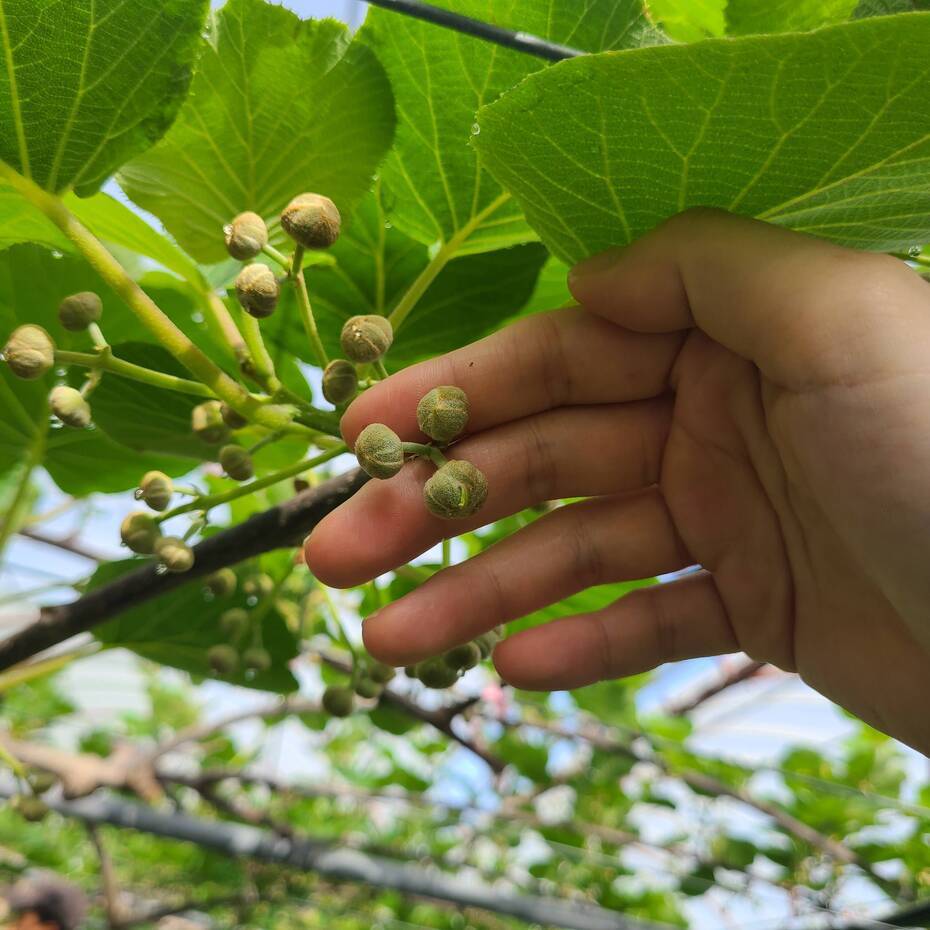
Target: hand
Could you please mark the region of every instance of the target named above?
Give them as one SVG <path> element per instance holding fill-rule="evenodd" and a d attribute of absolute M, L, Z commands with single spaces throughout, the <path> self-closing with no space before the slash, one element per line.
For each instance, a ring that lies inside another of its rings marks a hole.
<path fill-rule="evenodd" d="M 875 726 L 927 752 L 930 747 L 930 286 L 897 259 L 853 252 L 778 228 L 712 211 L 695 211 L 675 218 L 631 247 L 602 255 L 575 269 L 570 284 L 581 307 L 530 317 L 476 344 L 406 370 L 367 392 L 348 410 L 342 426 L 349 444 L 370 421 L 384 421 L 406 439 L 418 437 L 414 411 L 419 397 L 437 384 L 458 384 L 473 402 L 470 434 L 452 452 L 477 464 L 488 476 L 491 496 L 477 519 L 445 523 L 426 514 L 420 498 L 427 467 L 409 466 L 390 482 L 372 482 L 319 526 L 305 546 L 308 565 L 324 583 L 350 587 L 404 563 L 442 539 L 549 499 L 588 498 L 556 510 L 466 563 L 450 568 L 365 622 L 365 642 L 373 655 L 394 665 L 410 664 L 592 585 L 656 575 L 699 564 L 704 570 L 674 583 L 639 590 L 597 613 L 565 619 L 512 636 L 497 648 L 494 659 L 502 678 L 523 689 L 564 689 L 648 670 L 663 662 L 738 651 L 800 674 L 810 685 Z"/>

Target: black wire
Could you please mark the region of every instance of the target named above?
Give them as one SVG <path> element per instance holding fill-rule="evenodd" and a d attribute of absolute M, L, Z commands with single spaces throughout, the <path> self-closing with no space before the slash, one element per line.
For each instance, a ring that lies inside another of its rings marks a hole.
<path fill-rule="evenodd" d="M 559 61 L 584 55 L 583 51 L 548 41 L 536 35 L 507 29 L 468 17 L 416 0 L 367 0 L 370 4 L 410 16 L 509 48 L 551 61 Z"/>

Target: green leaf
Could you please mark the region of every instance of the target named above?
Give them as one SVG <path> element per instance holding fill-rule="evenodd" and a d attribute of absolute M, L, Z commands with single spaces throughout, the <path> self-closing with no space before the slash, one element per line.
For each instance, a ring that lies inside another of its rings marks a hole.
<path fill-rule="evenodd" d="M 533 243 L 505 250 L 459 258 L 447 264 L 407 319 L 386 360 L 392 371 L 424 358 L 455 349 L 489 333 L 520 310 L 529 299 L 548 253 L 540 245 Z M 430 261 L 425 247 L 392 226 L 386 228 L 386 217 L 375 193 L 365 200 L 330 253 L 333 262 L 309 268 L 305 272 L 315 314 L 324 345 L 332 357 L 340 356 L 339 336 L 344 323 L 351 315 L 381 313 L 394 306 Z M 267 339 L 306 361 L 316 361 L 302 327 L 292 289 L 287 287 L 276 314 L 262 325 Z"/>
<path fill-rule="evenodd" d="M 386 76 L 369 48 L 350 42 L 347 28 L 332 20 L 302 22 L 285 8 L 255 0 L 231 0 L 214 15 L 190 96 L 171 131 L 158 146 L 122 168 L 119 180 L 130 198 L 159 217 L 182 246 L 200 262 L 218 262 L 226 257 L 221 228 L 242 210 L 254 210 L 270 220 L 307 186 L 332 198 L 346 214 L 370 187 L 372 175 L 391 143 L 394 126 L 391 92 Z"/>
<path fill-rule="evenodd" d="M 248 608 L 241 591 L 226 599 L 212 599 L 206 594 L 201 582 L 196 580 L 122 613 L 118 617 L 95 629 L 94 636 L 107 646 L 127 648 L 148 659 L 186 671 L 196 676 L 214 677 L 206 661 L 207 650 L 213 645 L 230 641 L 219 627 L 219 616 L 232 607 Z M 241 671 L 229 679 L 232 683 L 262 690 L 288 693 L 297 689 L 297 681 L 286 665 L 298 654 L 298 644 L 279 614 L 272 610 L 261 621 L 262 645 L 271 654 L 273 664 L 268 672 L 247 675 Z M 89 589 L 93 590 L 139 567 L 141 560 L 132 559 L 102 565 L 90 580 Z"/>
<path fill-rule="evenodd" d="M 72 187 L 82 194 L 92 193 L 123 162 L 154 144 L 168 129 L 187 90 L 207 6 L 206 0 L 97 0 L 93 3 L 61 2 L 57 0 L 0 0 L 0 32 L 5 66 L 0 69 L 0 158 L 45 188 L 57 192 Z"/>
<path fill-rule="evenodd" d="M 693 42 L 712 36 L 722 36 L 726 28 L 725 15 L 726 0 L 649 0 L 649 11 L 653 18 L 660 23 L 667 34 L 672 38 L 682 42 Z"/>
<path fill-rule="evenodd" d="M 575 60 L 532 77 L 479 115 L 482 131 L 475 141 L 487 166 L 517 196 L 532 224 L 559 257 L 571 263 L 611 246 L 626 244 L 684 208 L 697 205 L 716 206 L 862 248 L 896 251 L 930 239 L 930 97 L 916 92 L 930 76 L 930 14 L 913 14 L 855 22 L 810 34 L 707 41 L 689 46 L 668 46 Z"/>
<path fill-rule="evenodd" d="M 730 35 L 744 35 L 761 33 L 792 32 L 811 30 L 821 26 L 839 23 L 848 20 L 855 10 L 859 0 L 767 0 L 763 4 L 756 0 L 729 0 L 726 9 L 727 30 Z"/>
<path fill-rule="evenodd" d="M 382 170 L 383 181 L 393 198 L 389 213 L 397 227 L 424 244 L 452 243 L 460 254 L 498 249 L 535 238 L 526 225 L 518 208 L 479 164 L 468 144 L 478 109 L 543 65 L 540 59 L 388 11 L 371 9 L 360 37 L 374 48 L 390 76 L 397 104 L 398 126 L 396 143 Z M 640 0 L 502 0 L 491 5 L 485 0 L 446 0 L 438 5 L 509 28 L 521 30 L 588 51 L 628 48 L 640 44 L 648 27 Z"/>

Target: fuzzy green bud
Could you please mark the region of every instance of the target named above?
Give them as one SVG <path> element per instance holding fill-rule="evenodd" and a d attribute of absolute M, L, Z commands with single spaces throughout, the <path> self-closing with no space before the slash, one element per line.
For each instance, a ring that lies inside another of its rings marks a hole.
<path fill-rule="evenodd" d="M 355 692 L 359 697 L 370 699 L 378 697 L 383 690 L 383 686 L 368 676 L 363 676 L 355 683 Z"/>
<path fill-rule="evenodd" d="M 91 407 L 79 390 L 63 385 L 58 385 L 52 390 L 49 396 L 49 406 L 52 412 L 63 424 L 76 429 L 85 429 L 91 424 Z"/>
<path fill-rule="evenodd" d="M 245 428 L 248 424 L 248 420 L 231 407 L 222 402 L 220 409 L 221 417 L 230 430 L 237 430 Z"/>
<path fill-rule="evenodd" d="M 65 297 L 58 309 L 58 319 L 64 329 L 73 332 L 83 331 L 92 323 L 98 322 L 102 315 L 102 302 L 99 296 L 93 292 L 82 292 Z"/>
<path fill-rule="evenodd" d="M 3 350 L 4 357 L 14 375 L 25 380 L 33 380 L 42 377 L 55 365 L 55 345 L 46 330 L 32 323 L 15 328 Z"/>
<path fill-rule="evenodd" d="M 395 669 L 388 665 L 377 661 L 371 663 L 368 670 L 368 675 L 371 679 L 379 684 L 384 685 L 390 682 L 396 675 Z"/>
<path fill-rule="evenodd" d="M 226 442 L 229 437 L 229 428 L 223 419 L 220 401 L 208 401 L 194 407 L 191 416 L 191 423 L 192 431 L 203 441 L 211 445 L 218 445 Z"/>
<path fill-rule="evenodd" d="M 230 676 L 236 672 L 239 666 L 239 657 L 235 648 L 227 644 L 218 644 L 211 647 L 207 652 L 207 661 L 211 669 L 217 674 L 224 677 Z"/>
<path fill-rule="evenodd" d="M 424 501 L 427 508 L 432 514 L 443 519 L 460 519 L 472 516 L 478 512 L 485 503 L 488 492 L 488 485 L 484 474 L 475 466 L 469 462 L 461 460 L 455 460 L 445 463 L 424 485 Z"/>
<path fill-rule="evenodd" d="M 159 471 L 150 471 L 143 476 L 136 494 L 136 498 L 143 501 L 152 509 L 160 512 L 166 510 L 170 503 L 173 493 L 173 482 L 169 476 Z"/>
<path fill-rule="evenodd" d="M 366 427 L 359 435 L 355 444 L 354 451 L 361 467 L 370 477 L 385 480 L 391 478 L 400 471 L 404 463 L 403 445 L 397 434 L 384 424 L 374 423 Z"/>
<path fill-rule="evenodd" d="M 242 608 L 232 608 L 225 611 L 220 615 L 219 622 L 220 628 L 224 634 L 232 641 L 238 640 L 246 631 L 250 625 L 250 617 L 248 611 Z"/>
<path fill-rule="evenodd" d="M 281 215 L 281 226 L 288 235 L 303 248 L 314 250 L 327 249 L 333 245 L 339 237 L 341 229 L 341 217 L 338 209 L 330 198 L 314 193 L 303 193 L 294 198 L 284 209 Z"/>
<path fill-rule="evenodd" d="M 227 476 L 237 481 L 246 481 L 254 476 L 254 467 L 251 455 L 243 447 L 236 445 L 226 445 L 220 450 L 219 461 Z"/>
<path fill-rule="evenodd" d="M 271 667 L 272 661 L 270 654 L 266 649 L 259 647 L 252 647 L 244 651 L 242 658 L 243 664 L 246 669 L 257 672 L 265 672 Z"/>
<path fill-rule="evenodd" d="M 161 537 L 161 532 L 158 524 L 149 513 L 142 511 L 137 511 L 126 516 L 122 522 L 120 529 L 121 540 L 130 550 L 138 554 L 149 555 L 155 551 L 155 545 Z"/>
<path fill-rule="evenodd" d="M 344 324 L 340 337 L 341 347 L 347 359 L 358 364 L 370 363 L 379 360 L 389 349 L 393 341 L 393 328 L 387 317 L 373 314 L 353 316 Z"/>
<path fill-rule="evenodd" d="M 469 420 L 469 401 L 464 391 L 454 386 L 441 386 L 430 391 L 421 399 L 417 407 L 417 419 L 420 430 L 435 441 L 444 444 L 450 442 L 463 432 Z"/>
<path fill-rule="evenodd" d="M 344 359 L 335 359 L 329 363 L 324 371 L 322 381 L 322 391 L 326 400 L 336 406 L 343 404 L 350 400 L 356 395 L 358 388 L 358 376 L 355 366 L 350 362 Z"/>
<path fill-rule="evenodd" d="M 280 287 L 273 271 L 266 265 L 258 263 L 245 266 L 238 275 L 235 281 L 235 287 L 238 300 L 243 309 L 258 320 L 271 316 L 275 311 L 280 293 Z"/>
<path fill-rule="evenodd" d="M 237 587 L 237 577 L 234 571 L 230 568 L 224 568 L 215 572 L 206 578 L 205 585 L 210 592 L 216 597 L 221 598 L 231 596 L 235 591 Z"/>
<path fill-rule="evenodd" d="M 482 658 L 482 654 L 478 645 L 474 642 L 469 642 L 449 650 L 443 657 L 443 661 L 452 669 L 457 670 L 466 671 L 473 668 L 478 665 Z"/>
<path fill-rule="evenodd" d="M 24 819 L 29 822 L 36 823 L 41 821 L 45 818 L 49 811 L 48 805 L 39 798 L 33 795 L 18 795 L 13 800 L 13 809 Z"/>
<path fill-rule="evenodd" d="M 243 593 L 248 597 L 255 597 L 260 599 L 266 597 L 272 593 L 275 587 L 275 583 L 269 575 L 263 573 L 251 577 L 246 580 L 243 585 Z"/>
<path fill-rule="evenodd" d="M 416 677 L 426 686 L 433 689 L 442 689 L 450 687 L 458 680 L 458 673 L 456 669 L 451 668 L 440 658 L 432 658 L 419 663 L 415 668 Z"/>
<path fill-rule="evenodd" d="M 333 717 L 342 718 L 349 716 L 353 711 L 355 704 L 355 696 L 351 688 L 337 686 L 330 686 L 325 691 L 322 698 L 322 708 Z"/>
<path fill-rule="evenodd" d="M 224 227 L 225 239 L 227 250 L 231 257 L 240 261 L 247 261 L 256 257 L 268 243 L 268 230 L 263 218 L 256 213 L 248 211 L 240 214 L 229 224 Z"/>
<path fill-rule="evenodd" d="M 181 573 L 189 571 L 194 563 L 194 552 L 180 537 L 162 537 L 155 542 L 155 555 L 168 571 L 174 573 Z"/>

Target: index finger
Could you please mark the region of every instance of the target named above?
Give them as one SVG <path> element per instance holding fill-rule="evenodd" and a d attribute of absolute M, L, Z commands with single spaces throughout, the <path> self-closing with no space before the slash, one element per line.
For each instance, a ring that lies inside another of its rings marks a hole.
<path fill-rule="evenodd" d="M 358 433 L 371 422 L 385 423 L 406 440 L 421 436 L 416 422 L 416 408 L 420 398 L 437 385 L 454 385 L 465 391 L 470 403 L 469 434 L 561 406 L 612 403 L 649 399 L 665 392 L 670 369 L 682 340 L 676 335 L 635 333 L 578 308 L 533 315 L 471 345 L 448 354 L 407 368 L 365 392 L 347 410 L 340 425 L 347 443 L 353 445 Z"/>

